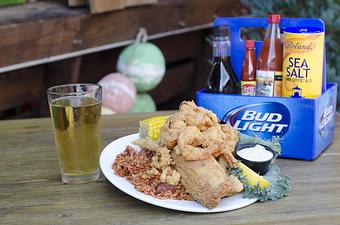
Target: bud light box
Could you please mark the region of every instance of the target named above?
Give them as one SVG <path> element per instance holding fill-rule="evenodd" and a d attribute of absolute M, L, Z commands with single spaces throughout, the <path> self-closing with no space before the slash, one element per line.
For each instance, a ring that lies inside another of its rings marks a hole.
<path fill-rule="evenodd" d="M 324 82 L 322 95 L 316 98 L 300 98 L 278 97 L 256 96 L 245 96 L 234 94 L 210 93 L 203 90 L 196 93 L 196 101 L 198 105 L 210 110 L 214 112 L 222 122 L 229 124 L 242 133 L 253 136 L 257 136 L 265 140 L 270 140 L 274 137 L 279 137 L 281 145 L 282 152 L 280 157 L 312 160 L 318 157 L 322 151 L 326 149 L 334 140 L 336 119 L 336 106 L 337 84 Z M 243 41 L 240 38 L 240 30 L 244 27 L 261 27 L 265 28 L 267 25 L 267 18 L 217 18 L 214 22 L 214 26 L 226 25 L 230 27 L 231 35 L 231 51 L 232 65 L 238 77 L 240 78 L 245 46 Z M 306 26 L 320 28 L 324 28 L 324 23 L 318 19 L 297 19 L 283 18 L 280 24 L 280 28 L 299 26 Z M 256 41 L 257 55 L 261 49 L 262 41 Z M 323 80 L 325 81 L 325 70 L 324 68 Z"/>

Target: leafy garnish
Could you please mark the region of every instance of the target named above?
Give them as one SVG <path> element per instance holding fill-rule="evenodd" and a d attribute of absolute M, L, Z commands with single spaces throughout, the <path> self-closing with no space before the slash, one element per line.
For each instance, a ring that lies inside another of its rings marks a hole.
<path fill-rule="evenodd" d="M 272 200 L 274 201 L 282 198 L 288 195 L 291 189 L 289 177 L 285 176 L 280 176 L 280 168 L 274 163 L 271 162 L 270 168 L 264 176 L 265 179 L 270 182 L 269 186 L 265 188 L 259 186 L 259 184 L 255 185 L 250 185 L 248 181 L 242 172 L 241 168 L 229 168 L 227 173 L 234 175 L 243 183 L 244 187 L 244 198 L 256 198 L 260 201 L 267 201 Z M 280 138 L 275 136 L 270 140 L 264 140 L 256 136 L 251 136 L 239 133 L 239 140 L 237 145 L 249 143 L 254 144 L 260 144 L 268 147 L 272 149 L 275 153 L 273 162 L 276 158 L 281 152 Z"/>
<path fill-rule="evenodd" d="M 267 201 L 271 200 L 275 201 L 289 195 L 290 189 L 290 179 L 286 176 L 281 177 L 279 168 L 276 164 L 272 164 L 271 167 L 264 177 L 264 178 L 270 182 L 270 186 L 266 188 L 260 188 L 259 184 L 250 186 L 247 179 L 243 176 L 241 168 L 228 168 L 228 173 L 235 176 L 243 183 L 244 187 L 244 198 L 256 198 L 260 201 Z"/>

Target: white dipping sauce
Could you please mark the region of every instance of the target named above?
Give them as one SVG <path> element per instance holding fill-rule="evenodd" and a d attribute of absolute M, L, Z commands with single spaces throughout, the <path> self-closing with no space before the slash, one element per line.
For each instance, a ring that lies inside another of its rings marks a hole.
<path fill-rule="evenodd" d="M 255 146 L 247 148 L 242 149 L 237 152 L 238 155 L 243 158 L 247 160 L 257 162 L 261 162 L 269 160 L 273 158 L 273 153 L 265 149 L 265 147 L 261 145 L 255 145 Z"/>

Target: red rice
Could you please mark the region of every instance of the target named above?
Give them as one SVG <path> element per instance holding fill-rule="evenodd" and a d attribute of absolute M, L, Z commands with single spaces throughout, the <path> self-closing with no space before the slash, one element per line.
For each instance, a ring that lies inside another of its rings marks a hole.
<path fill-rule="evenodd" d="M 180 183 L 174 186 L 173 191 L 170 190 L 161 192 L 156 195 L 156 189 L 158 185 L 162 183 L 160 180 L 160 175 L 157 175 L 151 178 L 143 178 L 143 175 L 145 175 L 147 170 L 151 168 L 151 159 L 153 155 L 153 152 L 146 150 L 137 151 L 133 148 L 131 146 L 127 146 L 125 150 L 119 156 L 118 154 L 112 167 L 116 175 L 124 177 L 128 180 L 134 185 L 137 190 L 154 197 L 160 199 L 168 199 L 187 200 L 191 200 L 193 199 L 191 195 L 185 192 L 184 186 Z"/>

